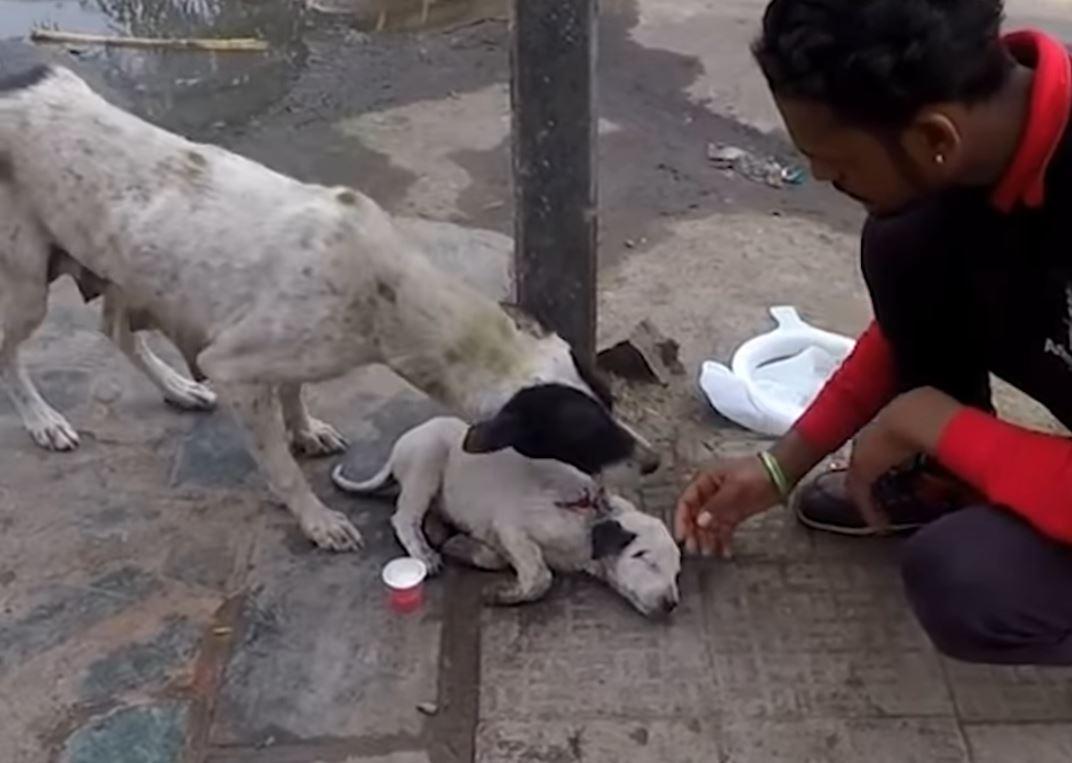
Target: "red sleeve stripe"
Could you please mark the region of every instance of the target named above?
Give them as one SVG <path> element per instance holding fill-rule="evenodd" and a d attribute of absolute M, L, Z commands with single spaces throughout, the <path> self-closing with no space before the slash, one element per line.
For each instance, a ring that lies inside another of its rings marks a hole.
<path fill-rule="evenodd" d="M 1072 439 L 1028 430 L 967 407 L 956 415 L 943 432 L 939 443 L 937 457 L 952 472 L 985 495 L 989 501 L 1009 508 L 1019 514 L 1042 532 L 1059 540 L 1072 543 Z"/>
<path fill-rule="evenodd" d="M 826 454 L 838 449 L 876 416 L 880 410 L 894 398 L 897 390 L 897 375 L 892 348 L 877 323 L 873 322 L 860 337 L 854 349 L 824 387 L 816 399 L 795 424 L 794 429 L 812 446 Z"/>

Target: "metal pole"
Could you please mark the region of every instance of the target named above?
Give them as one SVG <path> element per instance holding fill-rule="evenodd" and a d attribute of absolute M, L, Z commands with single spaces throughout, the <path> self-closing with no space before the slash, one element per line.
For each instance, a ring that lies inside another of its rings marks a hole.
<path fill-rule="evenodd" d="M 515 274 L 519 305 L 565 338 L 584 357 L 591 359 L 595 351 L 597 244 L 595 60 L 597 32 L 597 0 L 514 0 L 512 23 L 512 68 L 513 172 L 515 191 Z"/>

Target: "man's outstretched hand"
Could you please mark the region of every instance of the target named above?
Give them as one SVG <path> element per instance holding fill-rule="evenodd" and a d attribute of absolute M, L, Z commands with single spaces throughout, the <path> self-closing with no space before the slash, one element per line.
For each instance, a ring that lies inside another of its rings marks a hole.
<path fill-rule="evenodd" d="M 705 555 L 718 554 L 723 557 L 730 557 L 733 532 L 741 522 L 778 504 L 780 498 L 760 459 L 753 457 L 719 462 L 697 475 L 679 498 L 675 514 L 675 536 L 679 542 L 684 542 L 686 551 L 693 553 L 700 551 Z"/>

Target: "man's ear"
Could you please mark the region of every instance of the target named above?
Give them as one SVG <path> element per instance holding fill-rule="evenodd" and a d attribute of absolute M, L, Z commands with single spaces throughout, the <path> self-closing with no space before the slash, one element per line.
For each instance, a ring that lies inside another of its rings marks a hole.
<path fill-rule="evenodd" d="M 520 421 L 518 417 L 512 414 L 500 412 L 493 418 L 470 426 L 463 441 L 463 450 L 468 453 L 477 454 L 496 452 L 512 446 L 517 443 L 521 434 Z"/>
<path fill-rule="evenodd" d="M 605 520 L 594 525 L 591 532 L 592 546 L 592 559 L 598 560 L 610 556 L 617 555 L 636 539 L 636 533 L 625 530 L 620 523 L 615 520 Z"/>

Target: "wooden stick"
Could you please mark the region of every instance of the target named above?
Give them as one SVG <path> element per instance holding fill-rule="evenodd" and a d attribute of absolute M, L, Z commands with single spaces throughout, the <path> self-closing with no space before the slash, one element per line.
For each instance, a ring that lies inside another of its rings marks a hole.
<path fill-rule="evenodd" d="M 122 37 L 75 33 L 49 29 L 36 29 L 31 32 L 31 40 L 40 43 L 56 43 L 80 45 L 100 45 L 145 48 L 158 48 L 215 51 L 260 52 L 268 50 L 268 45 L 266 41 L 250 38 L 220 38 L 194 39 Z"/>

